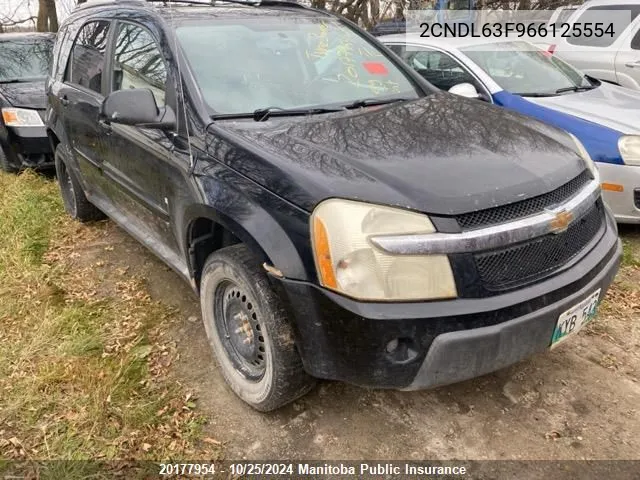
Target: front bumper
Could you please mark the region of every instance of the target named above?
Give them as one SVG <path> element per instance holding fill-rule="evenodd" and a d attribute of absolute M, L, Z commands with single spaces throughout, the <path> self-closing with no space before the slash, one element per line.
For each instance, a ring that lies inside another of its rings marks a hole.
<path fill-rule="evenodd" d="M 488 373 L 515 363 L 549 347 L 553 330 L 560 314 L 600 287 L 603 297 L 619 266 L 622 249 L 613 220 L 608 214 L 606 231 L 591 251 L 572 267 L 545 281 L 501 295 L 486 298 L 412 303 L 377 303 L 357 302 L 307 283 L 288 280 L 275 281 L 295 323 L 298 348 L 306 370 L 314 377 L 344 381 L 365 386 L 411 390 L 453 383 Z"/>
<path fill-rule="evenodd" d="M 618 222 L 623 223 L 640 223 L 640 166 L 623 165 L 603 163 L 597 164 L 600 174 L 601 182 L 615 185 L 621 187 L 623 191 L 614 191 L 603 188 L 602 195 L 604 201 L 609 206 Z"/>
<path fill-rule="evenodd" d="M 5 131 L 0 134 L 0 145 L 5 151 L 11 162 L 17 167 L 48 167 L 53 165 L 53 157 L 50 143 L 44 126 L 32 127 L 9 127 L 3 126 L 1 129 Z"/>

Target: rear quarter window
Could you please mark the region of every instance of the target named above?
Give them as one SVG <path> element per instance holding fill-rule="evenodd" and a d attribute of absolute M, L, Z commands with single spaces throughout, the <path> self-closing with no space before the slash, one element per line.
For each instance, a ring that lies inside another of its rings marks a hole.
<path fill-rule="evenodd" d="M 53 59 L 51 67 L 50 77 L 57 81 L 62 79 L 65 61 L 68 54 L 68 49 L 64 50 L 63 46 L 69 30 L 67 26 L 64 26 L 58 31 L 52 54 Z"/>

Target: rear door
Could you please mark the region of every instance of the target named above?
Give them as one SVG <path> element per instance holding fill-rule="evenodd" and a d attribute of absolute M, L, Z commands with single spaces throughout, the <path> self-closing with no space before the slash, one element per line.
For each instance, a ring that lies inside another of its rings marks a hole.
<path fill-rule="evenodd" d="M 83 185 L 89 194 L 104 197 L 104 180 L 101 170 L 101 165 L 107 153 L 106 134 L 98 119 L 101 104 L 104 98 L 106 55 L 110 32 L 110 22 L 105 20 L 89 21 L 81 27 L 74 42 L 65 71 L 63 84 L 56 94 L 56 101 L 61 104 L 61 115 L 71 149 L 82 175 Z"/>
<path fill-rule="evenodd" d="M 625 38 L 616 56 L 615 63 L 617 83 L 623 86 L 640 90 L 640 17 L 638 17 L 633 27 Z"/>

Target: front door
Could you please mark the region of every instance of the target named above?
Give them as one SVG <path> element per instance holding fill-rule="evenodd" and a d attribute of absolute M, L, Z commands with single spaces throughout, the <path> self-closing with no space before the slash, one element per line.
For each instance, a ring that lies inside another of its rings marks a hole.
<path fill-rule="evenodd" d="M 171 257 L 178 252 L 178 242 L 171 220 L 176 186 L 185 184 L 189 173 L 189 158 L 178 151 L 172 140 L 174 133 L 155 129 L 111 123 L 108 138 L 109 151 L 103 164 L 104 175 L 109 179 L 109 195 L 114 206 L 123 217 L 126 225 L 129 220 L 136 223 L 128 225 L 146 243 L 164 257 Z M 109 91 L 136 88 L 150 89 L 153 93 L 158 107 L 165 106 L 168 88 L 166 59 L 153 35 L 147 28 L 134 23 L 118 21 L 112 51 Z M 173 263 L 173 258 L 165 259 Z"/>
<path fill-rule="evenodd" d="M 623 42 L 622 47 L 618 52 L 615 60 L 617 81 L 620 85 L 640 90 L 640 18 Z"/>

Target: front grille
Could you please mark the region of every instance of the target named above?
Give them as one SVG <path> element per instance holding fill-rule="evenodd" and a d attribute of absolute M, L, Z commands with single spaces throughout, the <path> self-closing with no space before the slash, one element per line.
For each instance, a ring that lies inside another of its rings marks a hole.
<path fill-rule="evenodd" d="M 579 192 L 591 179 L 587 170 L 584 170 L 581 174 L 555 190 L 545 194 L 534 197 L 518 202 L 498 207 L 458 215 L 456 219 L 463 230 L 470 230 L 507 222 L 541 212 L 545 209 L 565 202 Z"/>
<path fill-rule="evenodd" d="M 640 209 L 640 189 L 634 189 L 634 204 L 636 208 Z"/>
<path fill-rule="evenodd" d="M 589 211 L 570 225 L 566 231 L 558 234 L 550 234 L 513 246 L 474 255 L 477 269 L 485 288 L 490 291 L 501 291 L 520 286 L 541 279 L 568 262 L 586 247 L 589 242 L 596 236 L 603 226 L 604 209 L 599 199 Z"/>

